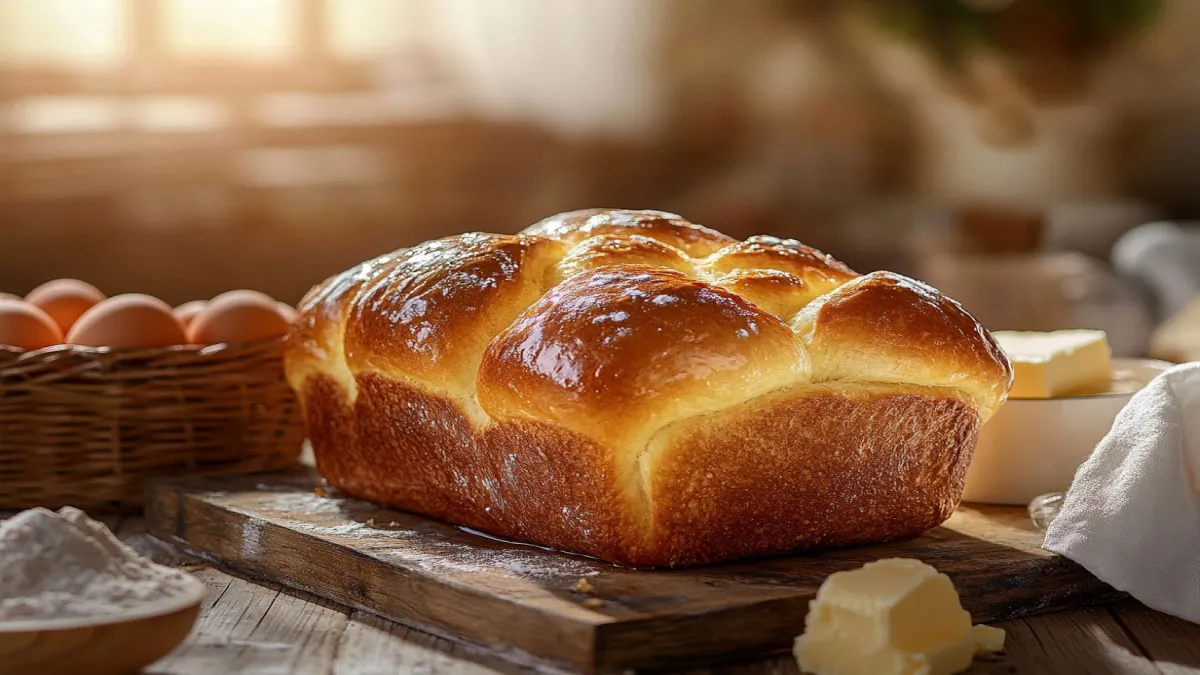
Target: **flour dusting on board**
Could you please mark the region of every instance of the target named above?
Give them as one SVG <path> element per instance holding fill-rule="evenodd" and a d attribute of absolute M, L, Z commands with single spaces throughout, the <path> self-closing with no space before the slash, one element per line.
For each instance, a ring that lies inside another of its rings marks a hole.
<path fill-rule="evenodd" d="M 286 492 L 273 494 L 262 503 L 263 507 L 275 511 L 285 511 L 296 514 L 305 515 L 336 515 L 342 512 L 340 500 L 317 496 L 315 493 Z"/>
<path fill-rule="evenodd" d="M 193 582 L 186 573 L 155 564 L 119 542 L 105 526 L 90 519 L 79 509 L 65 507 L 57 512 L 41 508 L 27 510 L 0 524 L 0 622 L 106 616 L 183 594 Z"/>
<path fill-rule="evenodd" d="M 554 556 L 527 549 L 494 549 L 470 547 L 440 542 L 423 551 L 404 550 L 391 555 L 396 559 L 416 564 L 420 569 L 470 573 L 503 570 L 520 577 L 531 578 L 558 578 L 566 576 L 588 577 L 599 574 L 597 567 L 599 563 L 567 557 L 563 555 Z"/>
<path fill-rule="evenodd" d="M 247 519 L 243 525 L 241 535 L 241 556 L 251 558 L 258 556 L 262 551 L 261 538 L 263 527 L 263 522 L 252 519 Z"/>
<path fill-rule="evenodd" d="M 538 546 L 509 542 L 461 528 L 466 534 L 479 539 L 478 545 L 467 545 L 429 536 L 419 531 L 404 528 L 384 517 L 368 519 L 365 523 L 347 518 L 347 505 L 360 505 L 366 510 L 387 511 L 364 502 L 308 493 L 279 493 L 266 496 L 257 502 L 258 506 L 275 513 L 293 529 L 324 535 L 378 542 L 382 538 L 406 543 L 395 550 L 374 547 L 374 553 L 429 571 L 468 573 L 504 571 L 523 578 L 551 578 L 572 575 L 577 577 L 596 576 L 604 563 L 557 553 L 549 555 Z"/>

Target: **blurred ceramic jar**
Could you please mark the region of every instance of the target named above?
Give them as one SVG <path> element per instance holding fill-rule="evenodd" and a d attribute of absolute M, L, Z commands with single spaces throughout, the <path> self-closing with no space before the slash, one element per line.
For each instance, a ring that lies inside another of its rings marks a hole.
<path fill-rule="evenodd" d="M 1113 250 L 1113 261 L 1116 268 L 1129 278 L 1135 280 L 1146 288 L 1151 298 L 1157 327 L 1150 341 L 1150 354 L 1161 359 L 1179 362 L 1200 360 L 1200 223 L 1159 222 L 1145 225 L 1130 231 L 1118 241 Z"/>
<path fill-rule="evenodd" d="M 1073 328 L 1092 328 L 1106 331 L 1114 354 L 1120 356 L 1141 356 L 1146 354 L 1153 326 L 1150 303 L 1137 285 L 1124 279 L 1099 260 L 1074 252 L 999 255 L 948 253 L 934 253 L 919 261 L 921 278 L 957 300 L 990 330 L 1027 330 L 1046 331 Z"/>

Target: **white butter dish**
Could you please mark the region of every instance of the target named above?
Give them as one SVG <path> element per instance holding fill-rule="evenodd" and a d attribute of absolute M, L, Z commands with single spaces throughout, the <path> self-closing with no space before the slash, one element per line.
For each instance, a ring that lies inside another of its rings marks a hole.
<path fill-rule="evenodd" d="M 1039 399 L 1009 399 L 982 428 L 968 473 L 963 497 L 963 501 L 1024 506 L 1039 495 L 1067 490 L 1079 466 L 1109 430 L 1116 416 L 1136 392 L 1174 364 L 1152 360 L 1113 359 L 1113 385 L 1109 392 L 1083 396 L 1069 396 Z"/>

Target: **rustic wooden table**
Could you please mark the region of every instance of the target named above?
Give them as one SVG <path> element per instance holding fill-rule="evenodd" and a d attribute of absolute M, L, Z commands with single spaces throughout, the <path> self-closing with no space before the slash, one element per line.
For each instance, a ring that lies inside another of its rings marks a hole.
<path fill-rule="evenodd" d="M 378 675 L 405 673 L 472 675 L 531 672 L 472 649 L 357 610 L 342 607 L 315 596 L 229 574 L 194 561 L 177 560 L 211 587 L 198 623 L 188 640 L 170 655 L 147 669 L 148 675 Z M 1200 626 L 1181 621 L 1128 601 L 1112 606 L 1041 616 L 996 624 L 1007 630 L 1006 652 L 977 662 L 969 672 L 978 675 L 1005 673 L 1028 674 L 1200 674 Z M 686 672 L 749 675 L 800 672 L 791 657 L 782 656 L 754 662 L 725 665 Z M 144 551 L 148 543 L 141 518 L 105 518 L 105 522 L 122 537 Z"/>
<path fill-rule="evenodd" d="M 312 595 L 233 575 L 172 552 L 146 535 L 141 517 L 104 517 L 102 521 L 136 549 L 164 563 L 177 564 L 203 580 L 211 588 L 195 628 L 183 645 L 145 671 L 145 675 L 384 675 L 415 672 L 424 675 L 507 675 L 533 672 L 484 653 Z M 1111 606 L 1039 616 L 996 624 L 1007 631 L 1006 652 L 977 661 L 970 675 L 1022 674 L 1079 675 L 1085 674 L 1200 675 L 1200 627 L 1151 610 L 1131 600 Z M 690 675 L 713 674 L 743 675 L 800 674 L 790 655 L 767 659 L 684 671 Z"/>

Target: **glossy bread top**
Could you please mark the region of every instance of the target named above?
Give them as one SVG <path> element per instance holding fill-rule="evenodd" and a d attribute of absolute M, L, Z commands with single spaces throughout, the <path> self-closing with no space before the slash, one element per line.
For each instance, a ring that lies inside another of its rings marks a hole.
<path fill-rule="evenodd" d="M 808 364 L 801 346 L 786 323 L 736 294 L 669 269 L 622 265 L 579 273 L 549 291 L 496 337 L 487 348 L 479 375 L 479 402 L 492 418 L 550 421 L 616 447 L 644 445 L 646 434 L 682 418 L 710 412 L 808 379 Z"/>
<path fill-rule="evenodd" d="M 610 234 L 625 237 L 637 235 L 656 240 L 680 250 L 690 257 L 703 257 L 731 244 L 736 244 L 737 240 L 715 230 L 692 223 L 675 214 L 651 210 L 585 209 L 554 215 L 526 228 L 525 233 L 576 243 L 598 235 Z"/>
<path fill-rule="evenodd" d="M 762 236 L 740 241 L 665 212 L 591 209 L 550 217 L 515 235 L 470 233 L 433 241 L 371 261 L 325 282 L 305 298 L 287 356 L 289 377 L 298 391 L 311 372 L 334 373 L 353 397 L 355 376 L 376 372 L 452 398 L 479 426 L 506 419 L 552 422 L 602 442 L 637 452 L 655 433 L 683 419 L 713 413 L 778 390 L 818 383 L 894 383 L 933 387 L 972 403 L 985 419 L 1002 403 L 1011 384 L 1011 367 L 989 333 L 959 305 L 922 283 L 886 271 L 860 276 L 830 256 L 795 241 Z"/>
<path fill-rule="evenodd" d="M 813 301 L 800 311 L 791 323 L 813 361 L 814 380 L 823 381 L 872 381 L 960 389 L 985 415 L 1004 401 L 1012 382 L 1013 368 L 991 334 L 957 303 L 924 283 L 893 273 L 880 271 L 853 279 Z"/>

